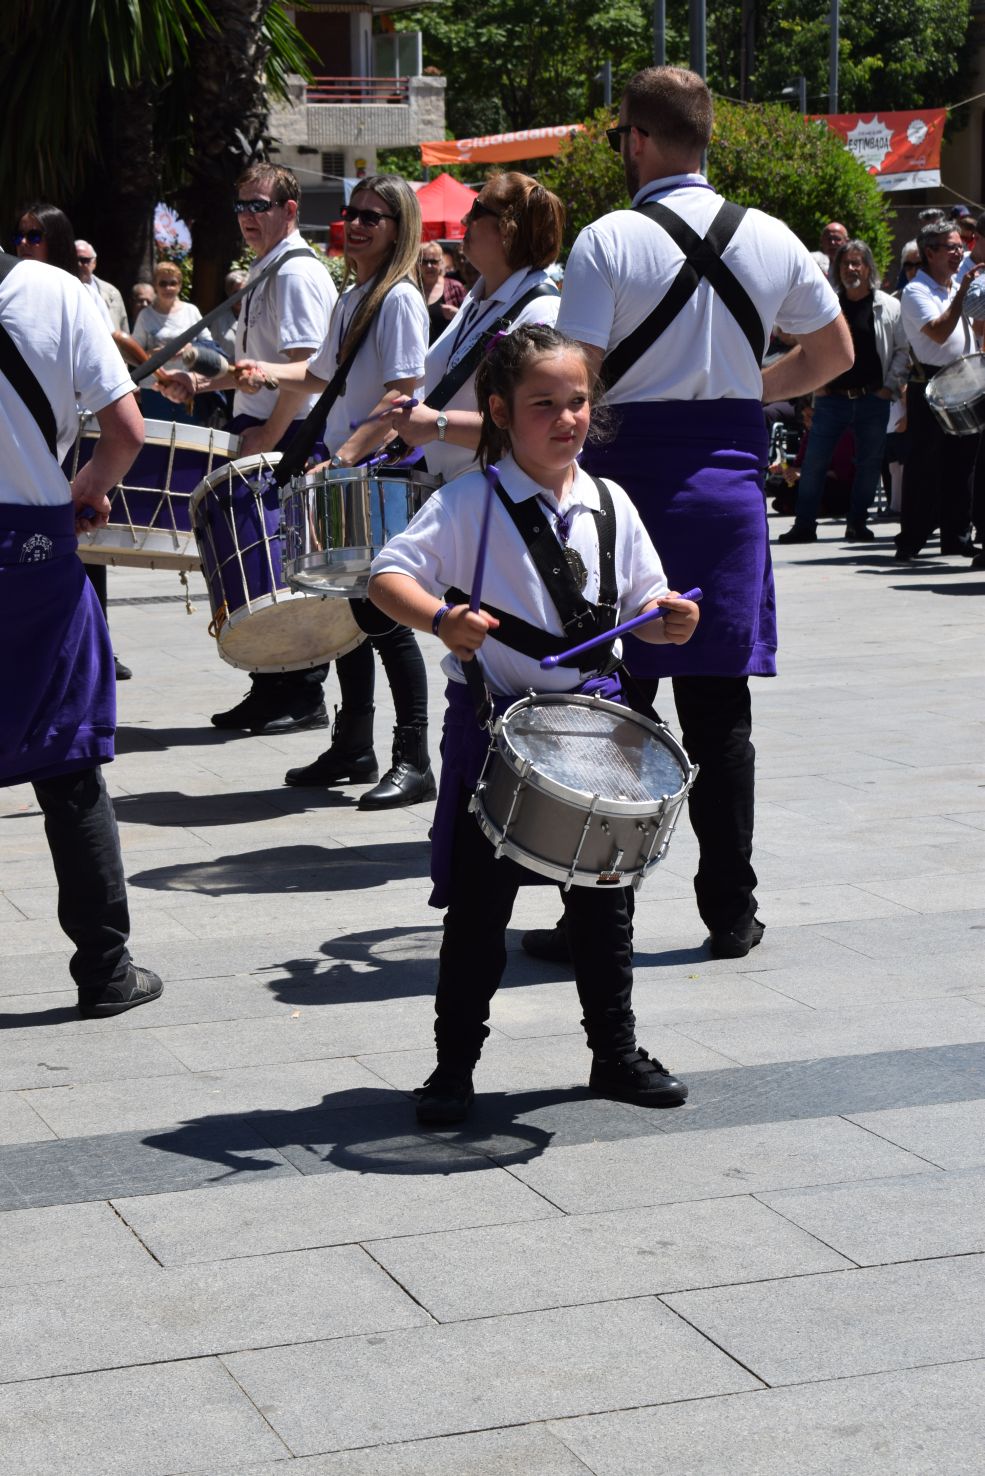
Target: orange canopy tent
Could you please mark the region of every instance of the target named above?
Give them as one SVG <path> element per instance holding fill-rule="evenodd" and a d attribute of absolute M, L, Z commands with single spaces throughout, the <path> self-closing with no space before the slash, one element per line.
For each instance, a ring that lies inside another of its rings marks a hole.
<path fill-rule="evenodd" d="M 417 190 L 417 197 L 421 208 L 423 223 L 423 236 L 425 240 L 443 239 L 448 240 L 461 239 L 465 233 L 460 220 L 469 210 L 476 197 L 476 192 L 443 172 Z"/>

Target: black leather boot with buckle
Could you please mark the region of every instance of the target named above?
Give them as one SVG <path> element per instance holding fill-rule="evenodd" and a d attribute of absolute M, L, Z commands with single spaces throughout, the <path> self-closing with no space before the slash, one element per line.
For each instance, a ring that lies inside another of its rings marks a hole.
<path fill-rule="evenodd" d="M 374 709 L 359 713 L 347 712 L 344 707 L 336 710 L 331 746 L 309 765 L 288 770 L 285 776 L 285 784 L 297 787 L 325 787 L 343 783 L 375 783 L 379 777 L 378 761 L 373 748 L 373 731 Z"/>
<path fill-rule="evenodd" d="M 359 810 L 379 810 L 398 807 L 434 799 L 438 790 L 430 764 L 427 746 L 427 725 L 396 725 L 394 732 L 392 767 L 373 788 L 359 797 L 358 806 Z"/>

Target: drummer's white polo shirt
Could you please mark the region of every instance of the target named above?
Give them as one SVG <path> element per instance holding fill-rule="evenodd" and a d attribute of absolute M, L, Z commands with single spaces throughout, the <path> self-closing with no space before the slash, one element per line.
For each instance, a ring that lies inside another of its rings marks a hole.
<path fill-rule="evenodd" d="M 442 599 L 450 587 L 471 591 L 487 483 L 478 468 L 437 490 L 403 532 L 391 538 L 372 564 L 372 574 L 397 573 L 410 575 L 427 591 Z M 487 559 L 481 591 L 482 600 L 554 635 L 564 634 L 559 615 L 512 519 L 495 494 L 492 500 Z M 667 592 L 668 587 L 662 564 L 635 508 L 618 484 L 607 481 L 617 518 L 615 560 L 620 620 L 634 617 L 645 603 Z M 496 694 L 570 691 L 583 680 L 577 669 L 540 670 L 539 663 L 487 636 L 479 656 L 488 683 Z M 572 514 L 569 547 L 578 551 L 587 568 L 586 601 L 597 604 L 599 591 L 598 540 L 593 510 L 599 510 L 599 493 L 592 478 L 579 468 L 563 512 Z M 553 497 L 523 472 L 509 455 L 498 462 L 503 487 L 515 503 L 543 495 L 553 506 Z M 460 661 L 449 652 L 441 664 L 449 679 L 464 682 Z M 544 505 L 544 515 L 554 524 L 552 512 Z"/>
<path fill-rule="evenodd" d="M 235 355 L 270 363 L 287 362 L 286 353 L 291 350 L 316 351 L 324 342 L 332 310 L 338 294 L 326 267 L 311 253 L 288 262 L 244 300 L 236 324 Z M 247 414 L 266 421 L 273 412 L 278 399 L 278 391 L 261 390 L 254 394 L 235 393 L 234 414 Z M 254 280 L 277 259 L 306 245 L 296 229 L 250 267 L 247 282 Z M 302 418 L 315 403 L 317 394 L 297 402 L 295 418 Z"/>
<path fill-rule="evenodd" d="M 65 457 L 78 435 L 79 408 L 98 413 L 135 388 L 102 316 L 81 283 L 63 270 L 25 259 L 0 284 L 0 319 L 45 392 L 56 421 L 59 463 Z M 0 502 L 38 506 L 57 506 L 71 501 L 69 482 L 54 460 L 34 419 L 4 374 L 0 374 Z"/>
<path fill-rule="evenodd" d="M 495 290 L 486 295 L 484 279 L 480 278 L 465 298 L 458 312 L 428 351 L 424 384 L 425 394 L 429 394 L 449 370 L 461 360 L 482 334 L 487 332 L 516 301 L 532 289 L 551 280 L 545 270 L 522 268 L 510 276 Z M 449 481 L 476 464 L 476 453 L 465 448 L 436 440 L 428 443 L 426 450 L 428 471 Z M 561 302 L 560 294 L 535 298 L 520 310 L 508 331 L 527 324 L 556 324 Z M 444 410 L 476 410 L 474 373 L 445 404 Z"/>
<path fill-rule="evenodd" d="M 945 310 L 958 289 L 957 279 L 953 279 L 950 286 L 942 286 L 921 269 L 905 288 L 901 297 L 901 318 L 908 342 L 915 358 L 921 363 L 944 367 L 959 357 L 974 351 L 975 346 L 971 328 L 967 318 L 963 316 L 945 342 L 940 345 L 922 331 L 923 325 L 939 317 Z"/>
<path fill-rule="evenodd" d="M 663 229 L 637 210 L 621 210 L 606 215 L 580 232 L 566 265 L 558 328 L 573 338 L 607 351 L 615 347 L 641 324 L 672 285 L 685 256 Z M 674 321 L 614 386 L 607 399 L 612 403 L 664 400 L 712 400 L 731 398 L 761 400 L 761 371 L 744 333 L 721 299 L 703 278 Z M 721 258 L 741 283 L 758 309 L 767 343 L 773 326 L 797 335 L 818 331 L 840 315 L 837 297 L 805 247 L 783 223 L 755 209 L 748 210 Z M 655 180 L 636 193 L 634 205 L 655 201 L 667 206 L 703 237 L 724 201 L 698 173 Z"/>
<path fill-rule="evenodd" d="M 360 347 L 348 372 L 345 389 L 329 413 L 325 436 L 326 445 L 334 452 L 349 438 L 352 423 L 368 416 L 385 394 L 385 384 L 400 380 L 423 380 L 428 337 L 428 315 L 422 292 L 412 283 L 404 281 L 396 284 L 386 295 L 367 336 Z M 309 364 L 311 372 L 327 383 L 332 379 L 338 367 L 339 347 L 351 325 L 359 305 L 370 290 L 372 283 L 346 290 L 336 304 L 326 341 Z"/>

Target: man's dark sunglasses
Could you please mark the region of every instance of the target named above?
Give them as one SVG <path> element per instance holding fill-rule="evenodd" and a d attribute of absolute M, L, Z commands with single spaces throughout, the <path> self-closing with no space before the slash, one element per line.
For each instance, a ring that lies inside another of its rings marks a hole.
<path fill-rule="evenodd" d="M 463 219 L 466 224 L 472 223 L 483 217 L 490 217 L 498 220 L 502 217 L 495 211 L 477 199 L 473 203 Z"/>
<path fill-rule="evenodd" d="M 236 215 L 250 214 L 255 215 L 263 214 L 286 202 L 257 198 L 248 200 L 237 200 L 233 206 L 233 210 Z"/>
<path fill-rule="evenodd" d="M 39 245 L 45 238 L 45 234 L 43 230 L 39 229 L 33 229 L 26 231 L 19 231 L 15 233 L 14 238 L 15 246 L 25 242 L 33 246 Z"/>
<path fill-rule="evenodd" d="M 646 137 L 650 136 L 649 130 L 632 124 L 621 124 L 605 130 L 607 140 L 611 149 L 618 154 L 621 150 L 621 141 L 622 135 L 629 134 L 635 126 L 637 132 Z"/>
<path fill-rule="evenodd" d="M 342 220 L 347 223 L 361 223 L 369 229 L 376 229 L 382 220 L 398 220 L 396 215 L 379 212 L 371 209 L 360 209 L 350 205 L 343 207 L 340 213 Z"/>

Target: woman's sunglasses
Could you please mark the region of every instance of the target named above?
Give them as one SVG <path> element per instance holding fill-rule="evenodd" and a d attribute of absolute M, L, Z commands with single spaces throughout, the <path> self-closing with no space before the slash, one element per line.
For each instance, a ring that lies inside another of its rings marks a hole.
<path fill-rule="evenodd" d="M 43 230 L 37 229 L 33 229 L 26 231 L 19 231 L 15 233 L 14 238 L 15 246 L 26 242 L 33 246 L 39 245 L 45 238 L 45 234 Z"/>
<path fill-rule="evenodd" d="M 369 209 L 362 209 L 351 206 L 344 206 L 340 213 L 343 222 L 356 224 L 361 223 L 368 229 L 376 229 L 383 220 L 398 220 L 397 215 L 388 214 Z"/>
<path fill-rule="evenodd" d="M 476 199 L 463 219 L 464 224 L 470 224 L 483 217 L 490 217 L 497 220 L 501 219 L 499 213 L 495 211 L 477 199 Z"/>

